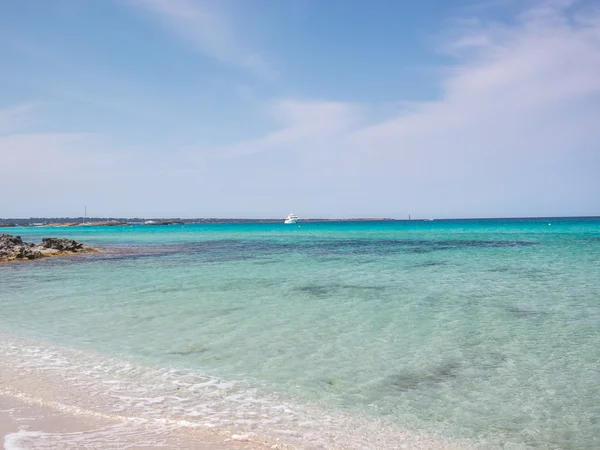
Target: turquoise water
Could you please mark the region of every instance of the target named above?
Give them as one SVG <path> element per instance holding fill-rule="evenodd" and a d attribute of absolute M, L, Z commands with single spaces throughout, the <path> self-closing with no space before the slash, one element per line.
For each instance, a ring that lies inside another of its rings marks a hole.
<path fill-rule="evenodd" d="M 486 448 L 543 448 L 594 449 L 600 447 L 600 219 L 546 219 L 542 220 L 329 223 L 226 225 L 193 225 L 159 227 L 13 228 L 4 231 L 34 241 L 47 236 L 69 237 L 107 249 L 105 253 L 0 266 L 0 331 L 69 349 L 79 349 L 96 358 L 115 358 L 146 368 L 172 370 L 238 383 L 217 401 L 234 402 L 231 391 L 240 388 L 239 399 L 252 392 L 254 397 L 318 409 L 319 414 L 340 413 L 365 423 L 380 421 L 424 434 L 477 443 Z M 328 448 L 327 436 L 318 435 L 322 424 L 312 416 L 314 442 Z M 180 414 L 182 407 L 162 408 L 161 415 Z M 269 420 L 265 420 L 259 431 L 269 433 Z M 231 403 L 222 415 L 240 408 Z M 297 436 L 307 437 L 307 424 Z"/>

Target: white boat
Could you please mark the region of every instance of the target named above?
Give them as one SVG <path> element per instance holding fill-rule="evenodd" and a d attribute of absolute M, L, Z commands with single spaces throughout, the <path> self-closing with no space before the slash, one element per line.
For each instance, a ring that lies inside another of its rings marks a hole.
<path fill-rule="evenodd" d="M 297 223 L 298 219 L 298 218 L 295 214 L 291 213 L 290 213 L 286 218 L 284 222 L 286 224 L 293 224 Z"/>

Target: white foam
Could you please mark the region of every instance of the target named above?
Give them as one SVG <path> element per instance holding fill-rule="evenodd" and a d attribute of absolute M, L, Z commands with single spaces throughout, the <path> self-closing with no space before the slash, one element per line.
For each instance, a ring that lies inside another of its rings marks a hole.
<path fill-rule="evenodd" d="M 5 435 L 4 440 L 4 450 L 27 450 L 28 447 L 22 446 L 23 442 L 28 439 L 41 437 L 45 433 L 39 432 L 33 432 L 27 431 L 22 429 L 22 430 Z"/>
<path fill-rule="evenodd" d="M 6 435 L 4 439 L 4 449 L 9 450 L 55 450 L 88 449 L 127 448 L 134 445 L 138 448 L 148 447 L 155 448 L 167 446 L 160 430 L 149 430 L 143 427 L 117 425 L 86 431 L 63 433 L 21 430 Z"/>

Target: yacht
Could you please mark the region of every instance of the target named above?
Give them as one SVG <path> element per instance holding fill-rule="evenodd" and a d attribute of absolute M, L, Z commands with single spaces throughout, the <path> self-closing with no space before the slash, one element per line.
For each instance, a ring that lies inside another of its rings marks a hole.
<path fill-rule="evenodd" d="M 286 217 L 284 224 L 293 224 L 297 223 L 298 219 L 298 218 L 295 214 L 291 213 Z"/>

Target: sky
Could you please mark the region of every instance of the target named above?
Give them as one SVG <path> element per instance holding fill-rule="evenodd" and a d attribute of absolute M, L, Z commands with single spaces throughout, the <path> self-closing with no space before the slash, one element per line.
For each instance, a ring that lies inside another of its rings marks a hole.
<path fill-rule="evenodd" d="M 93 217 L 284 217 L 291 211 L 302 217 L 385 217 L 398 218 L 516 217 L 600 215 L 600 2 L 593 0 L 447 0 L 443 1 L 341 0 L 0 0 L 0 218 L 83 216 L 84 206 Z"/>

